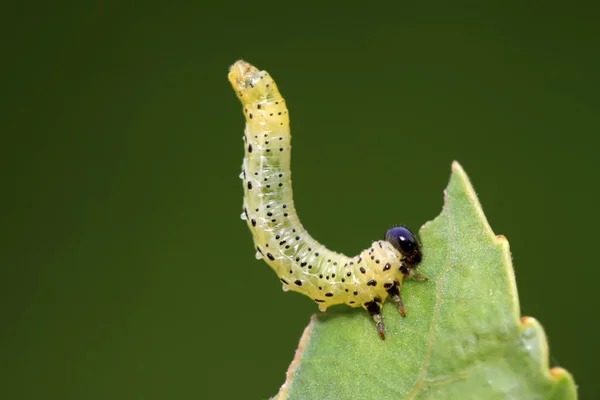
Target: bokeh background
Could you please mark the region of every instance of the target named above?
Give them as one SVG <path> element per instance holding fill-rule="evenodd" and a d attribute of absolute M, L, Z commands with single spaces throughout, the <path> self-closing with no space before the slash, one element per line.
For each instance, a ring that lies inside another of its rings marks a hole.
<path fill-rule="evenodd" d="M 16 3 L 5 10 L 2 28 L 2 191 L 0 393 L 2 399 L 179 399 L 233 398 L 264 399 L 277 392 L 304 327 L 317 307 L 301 295 L 283 292 L 276 276 L 264 263 L 255 260 L 250 234 L 241 219 L 242 186 L 238 176 L 243 155 L 241 107 L 225 79 L 229 64 L 242 57 L 273 74 L 290 106 L 294 148 L 292 163 L 296 204 L 305 226 L 317 239 L 344 253 L 355 253 L 395 222 L 417 228 L 439 214 L 452 160 L 458 160 L 470 175 L 493 229 L 510 240 L 523 314 L 535 316 L 545 327 L 554 361 L 574 373 L 582 399 L 598 398 L 598 250 L 599 117 L 600 28 L 594 3 L 532 2 L 397 2 L 392 5 L 303 3 L 303 7 L 277 2 L 150 2 L 141 3 L 89 2 Z"/>

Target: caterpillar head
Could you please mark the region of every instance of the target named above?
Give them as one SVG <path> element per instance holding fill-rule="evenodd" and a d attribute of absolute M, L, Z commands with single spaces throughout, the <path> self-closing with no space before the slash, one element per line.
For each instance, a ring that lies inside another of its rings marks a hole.
<path fill-rule="evenodd" d="M 253 103 L 270 100 L 274 93 L 278 93 L 276 85 L 273 80 L 266 71 L 260 71 L 254 66 L 243 60 L 239 60 L 230 67 L 228 78 L 239 99 L 244 104 Z"/>
<path fill-rule="evenodd" d="M 419 263 L 422 259 L 422 255 L 419 243 L 416 236 L 407 228 L 403 226 L 394 226 L 386 231 L 385 240 L 387 241 L 402 254 L 407 263 L 413 266 Z"/>

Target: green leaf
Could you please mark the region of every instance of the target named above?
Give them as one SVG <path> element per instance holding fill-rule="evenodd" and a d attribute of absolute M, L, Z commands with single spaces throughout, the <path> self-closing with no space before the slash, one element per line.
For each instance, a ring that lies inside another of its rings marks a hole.
<path fill-rule="evenodd" d="M 520 318 L 518 298 L 508 242 L 505 237 L 493 234 L 468 178 L 459 164 L 454 162 L 449 185 L 445 192 L 445 203 L 441 215 L 423 226 L 420 232 L 424 255 L 420 268 L 429 278 L 428 282 L 405 281 L 402 292 L 408 316 L 402 319 L 392 302 L 387 301 L 383 311 L 386 330 L 386 340 L 379 339 L 372 320 L 364 310 L 336 306 L 325 313 L 314 315 L 304 333 L 277 399 L 573 399 L 577 397 L 574 381 L 568 372 L 560 368 L 549 369 L 547 341 L 542 326 L 531 317 Z"/>

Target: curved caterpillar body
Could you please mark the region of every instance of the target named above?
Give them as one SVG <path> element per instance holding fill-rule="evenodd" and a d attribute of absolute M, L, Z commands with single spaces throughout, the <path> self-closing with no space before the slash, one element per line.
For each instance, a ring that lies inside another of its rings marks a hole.
<path fill-rule="evenodd" d="M 399 312 L 405 316 L 400 290 L 403 278 L 408 277 L 424 280 L 425 276 L 416 272 L 415 268 L 421 259 L 421 251 L 416 237 L 405 227 L 396 226 L 388 230 L 384 240 L 376 241 L 356 256 L 350 257 L 331 251 L 310 236 L 299 221 L 293 204 L 290 170 L 290 144 L 289 115 L 285 102 L 270 75 L 241 60 L 230 67 L 228 78 L 243 106 L 246 123 L 244 136 L 245 152 L 241 176 L 244 188 L 244 199 L 242 219 L 246 220 L 252 233 L 258 259 L 264 259 L 280 278 L 284 291 L 293 290 L 307 295 L 317 303 L 322 312 L 332 305 L 344 303 L 352 307 L 363 307 L 373 316 L 380 336 L 384 338 L 384 329 L 380 308 L 388 295 L 396 302 Z"/>

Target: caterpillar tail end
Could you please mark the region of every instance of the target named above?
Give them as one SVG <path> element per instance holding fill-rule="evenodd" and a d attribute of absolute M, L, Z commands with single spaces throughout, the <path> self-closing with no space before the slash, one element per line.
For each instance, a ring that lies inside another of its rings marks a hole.
<path fill-rule="evenodd" d="M 252 82 L 252 78 L 261 72 L 256 68 L 256 67 L 247 62 L 243 60 L 237 60 L 234 64 L 230 66 L 228 77 L 228 79 L 234 89 L 239 97 L 240 93 L 242 93 L 249 87 Z"/>
<path fill-rule="evenodd" d="M 243 60 L 237 60 L 229 69 L 228 79 L 234 90 L 237 96 L 243 104 L 253 103 L 259 101 L 267 100 L 268 96 L 276 88 L 273 82 L 269 79 L 272 82 L 265 83 L 265 78 L 269 74 L 265 71 L 261 71 L 251 64 Z"/>

